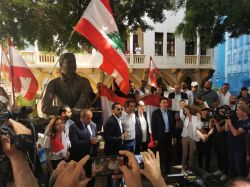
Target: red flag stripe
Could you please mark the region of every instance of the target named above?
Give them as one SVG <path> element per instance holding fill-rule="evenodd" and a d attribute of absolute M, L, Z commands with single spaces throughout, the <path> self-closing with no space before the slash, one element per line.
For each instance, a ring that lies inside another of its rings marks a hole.
<path fill-rule="evenodd" d="M 127 99 L 127 98 L 120 97 L 115 94 L 115 93 L 105 86 L 101 86 L 100 96 L 105 97 L 112 102 L 118 102 L 122 105 L 124 105 Z"/>
<path fill-rule="evenodd" d="M 109 0 L 101 0 L 101 1 L 104 5 L 111 15 L 112 15 L 112 11 L 110 5 L 109 4 Z"/>
<path fill-rule="evenodd" d="M 120 73 L 124 81 L 127 82 L 129 81 L 129 75 L 127 71 L 124 71 L 128 68 L 126 63 L 116 63 L 119 62 L 124 61 L 121 57 L 117 52 L 107 40 L 96 28 L 96 27 L 92 25 L 89 21 L 83 18 L 81 18 L 77 25 L 73 28 L 80 33 L 92 43 L 92 45 L 96 47 L 102 54 L 106 54 L 105 59 L 114 66 L 116 70 Z M 126 88 L 121 88 L 121 90 L 125 93 L 127 93 L 129 88 L 128 89 L 128 85 L 127 84 Z"/>

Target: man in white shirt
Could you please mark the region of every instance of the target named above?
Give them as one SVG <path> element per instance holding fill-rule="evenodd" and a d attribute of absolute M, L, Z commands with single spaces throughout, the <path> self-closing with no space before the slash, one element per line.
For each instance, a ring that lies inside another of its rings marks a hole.
<path fill-rule="evenodd" d="M 122 126 L 126 135 L 123 144 L 123 149 L 127 150 L 131 152 L 134 152 L 135 150 L 135 130 L 136 120 L 134 111 L 136 106 L 136 104 L 135 100 L 129 99 L 125 102 L 125 109 L 122 114 L 121 119 Z"/>
<path fill-rule="evenodd" d="M 187 83 L 186 82 L 182 82 L 181 87 L 182 87 L 181 92 L 185 92 L 187 94 L 188 98 L 188 105 L 190 105 L 194 104 L 194 99 L 192 91 L 188 90 Z"/>
<path fill-rule="evenodd" d="M 65 132 L 68 137 L 69 135 L 69 130 L 70 126 L 74 124 L 75 123 L 74 121 L 70 119 L 72 115 L 72 112 L 69 106 L 64 106 L 60 108 L 58 114 L 60 116 L 64 119 L 65 128 Z"/>
<path fill-rule="evenodd" d="M 139 46 L 138 44 L 135 49 L 135 54 L 139 54 L 137 55 L 142 54 L 142 50 Z"/>
<path fill-rule="evenodd" d="M 217 90 L 217 93 L 219 97 L 220 105 L 229 105 L 229 99 L 231 95 L 230 91 L 229 90 L 229 85 L 228 83 L 224 83 L 222 87 L 218 92 Z"/>

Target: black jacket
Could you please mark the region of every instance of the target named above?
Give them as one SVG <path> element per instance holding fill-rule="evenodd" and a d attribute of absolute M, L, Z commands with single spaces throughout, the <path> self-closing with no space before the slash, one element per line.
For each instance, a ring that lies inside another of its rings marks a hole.
<path fill-rule="evenodd" d="M 154 141 L 156 140 L 160 143 L 158 144 L 164 143 L 165 124 L 162 114 L 161 109 L 157 109 L 152 113 L 151 124 L 152 136 Z M 171 135 L 172 138 L 176 138 L 176 124 L 174 116 L 174 112 L 173 112 L 169 110 L 167 111 L 168 115 L 169 127 L 169 131 Z"/>
<path fill-rule="evenodd" d="M 181 94 L 181 99 L 189 100 L 188 99 L 188 97 L 186 93 L 184 92 L 180 92 Z M 168 97 L 172 99 L 176 98 L 175 97 L 175 92 L 171 92 L 171 94 L 170 92 Z"/>
<path fill-rule="evenodd" d="M 105 144 L 104 149 L 105 155 L 115 155 L 119 154 L 119 149 L 120 151 L 122 147 L 121 130 L 119 124 L 115 116 L 113 115 L 109 117 L 106 122 L 103 129 L 104 131 L 104 138 Z"/>
<path fill-rule="evenodd" d="M 96 156 L 97 152 L 97 145 L 92 145 L 91 142 L 90 138 L 85 129 L 81 122 L 80 121 L 75 124 L 70 126 L 69 132 L 69 136 L 71 144 L 70 153 L 70 158 L 73 160 L 78 161 L 82 159 L 85 155 L 90 154 Z M 92 136 L 96 136 L 96 124 L 92 122 L 90 124 L 92 132 Z"/>

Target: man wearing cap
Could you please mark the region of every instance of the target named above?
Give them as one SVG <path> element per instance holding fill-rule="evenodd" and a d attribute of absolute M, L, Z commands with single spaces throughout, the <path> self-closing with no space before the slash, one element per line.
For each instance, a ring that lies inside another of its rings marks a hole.
<path fill-rule="evenodd" d="M 195 99 L 196 101 L 198 90 L 198 86 L 199 88 L 198 82 L 194 81 L 191 83 L 191 91 L 193 95 L 194 105 L 195 103 Z"/>
<path fill-rule="evenodd" d="M 60 73 L 61 71 L 60 77 L 50 81 L 46 89 L 45 95 L 42 100 L 42 113 L 50 115 L 57 115 L 59 110 L 61 106 L 66 105 L 70 107 L 72 111 L 73 115 L 79 115 L 82 108 L 88 107 L 90 99 L 90 93 L 92 90 L 89 80 L 83 77 L 79 76 L 76 72 L 76 59 L 74 53 L 65 53 L 60 56 L 59 62 L 60 66 Z"/>
<path fill-rule="evenodd" d="M 240 93 L 240 95 L 236 98 L 240 99 L 238 98 L 246 98 L 250 99 L 250 96 L 248 92 L 248 88 L 246 87 L 242 87 Z"/>
<path fill-rule="evenodd" d="M 250 120 L 249 116 L 250 114 L 250 110 L 248 106 L 246 105 L 239 105 L 237 109 L 236 114 L 238 119 L 234 120 L 226 119 L 226 129 L 229 130 L 228 137 L 229 159 L 230 163 L 229 174 L 230 177 L 246 176 L 248 170 L 246 161 L 246 156 L 247 151 L 246 146 L 245 136 L 248 131 L 249 129 L 250 131 Z M 247 145 L 248 148 L 250 146 L 248 145 Z"/>
<path fill-rule="evenodd" d="M 230 91 L 229 90 L 229 83 L 224 83 L 222 87 L 218 92 L 217 90 L 217 93 L 219 97 L 220 104 L 221 106 L 224 105 L 229 105 L 229 99 L 231 95 Z"/>

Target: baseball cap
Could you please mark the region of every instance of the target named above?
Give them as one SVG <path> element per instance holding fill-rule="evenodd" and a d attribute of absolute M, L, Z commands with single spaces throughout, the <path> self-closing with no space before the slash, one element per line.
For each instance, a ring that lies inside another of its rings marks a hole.
<path fill-rule="evenodd" d="M 197 86 L 198 86 L 198 82 L 194 81 L 191 83 L 191 85 L 192 87 Z"/>

